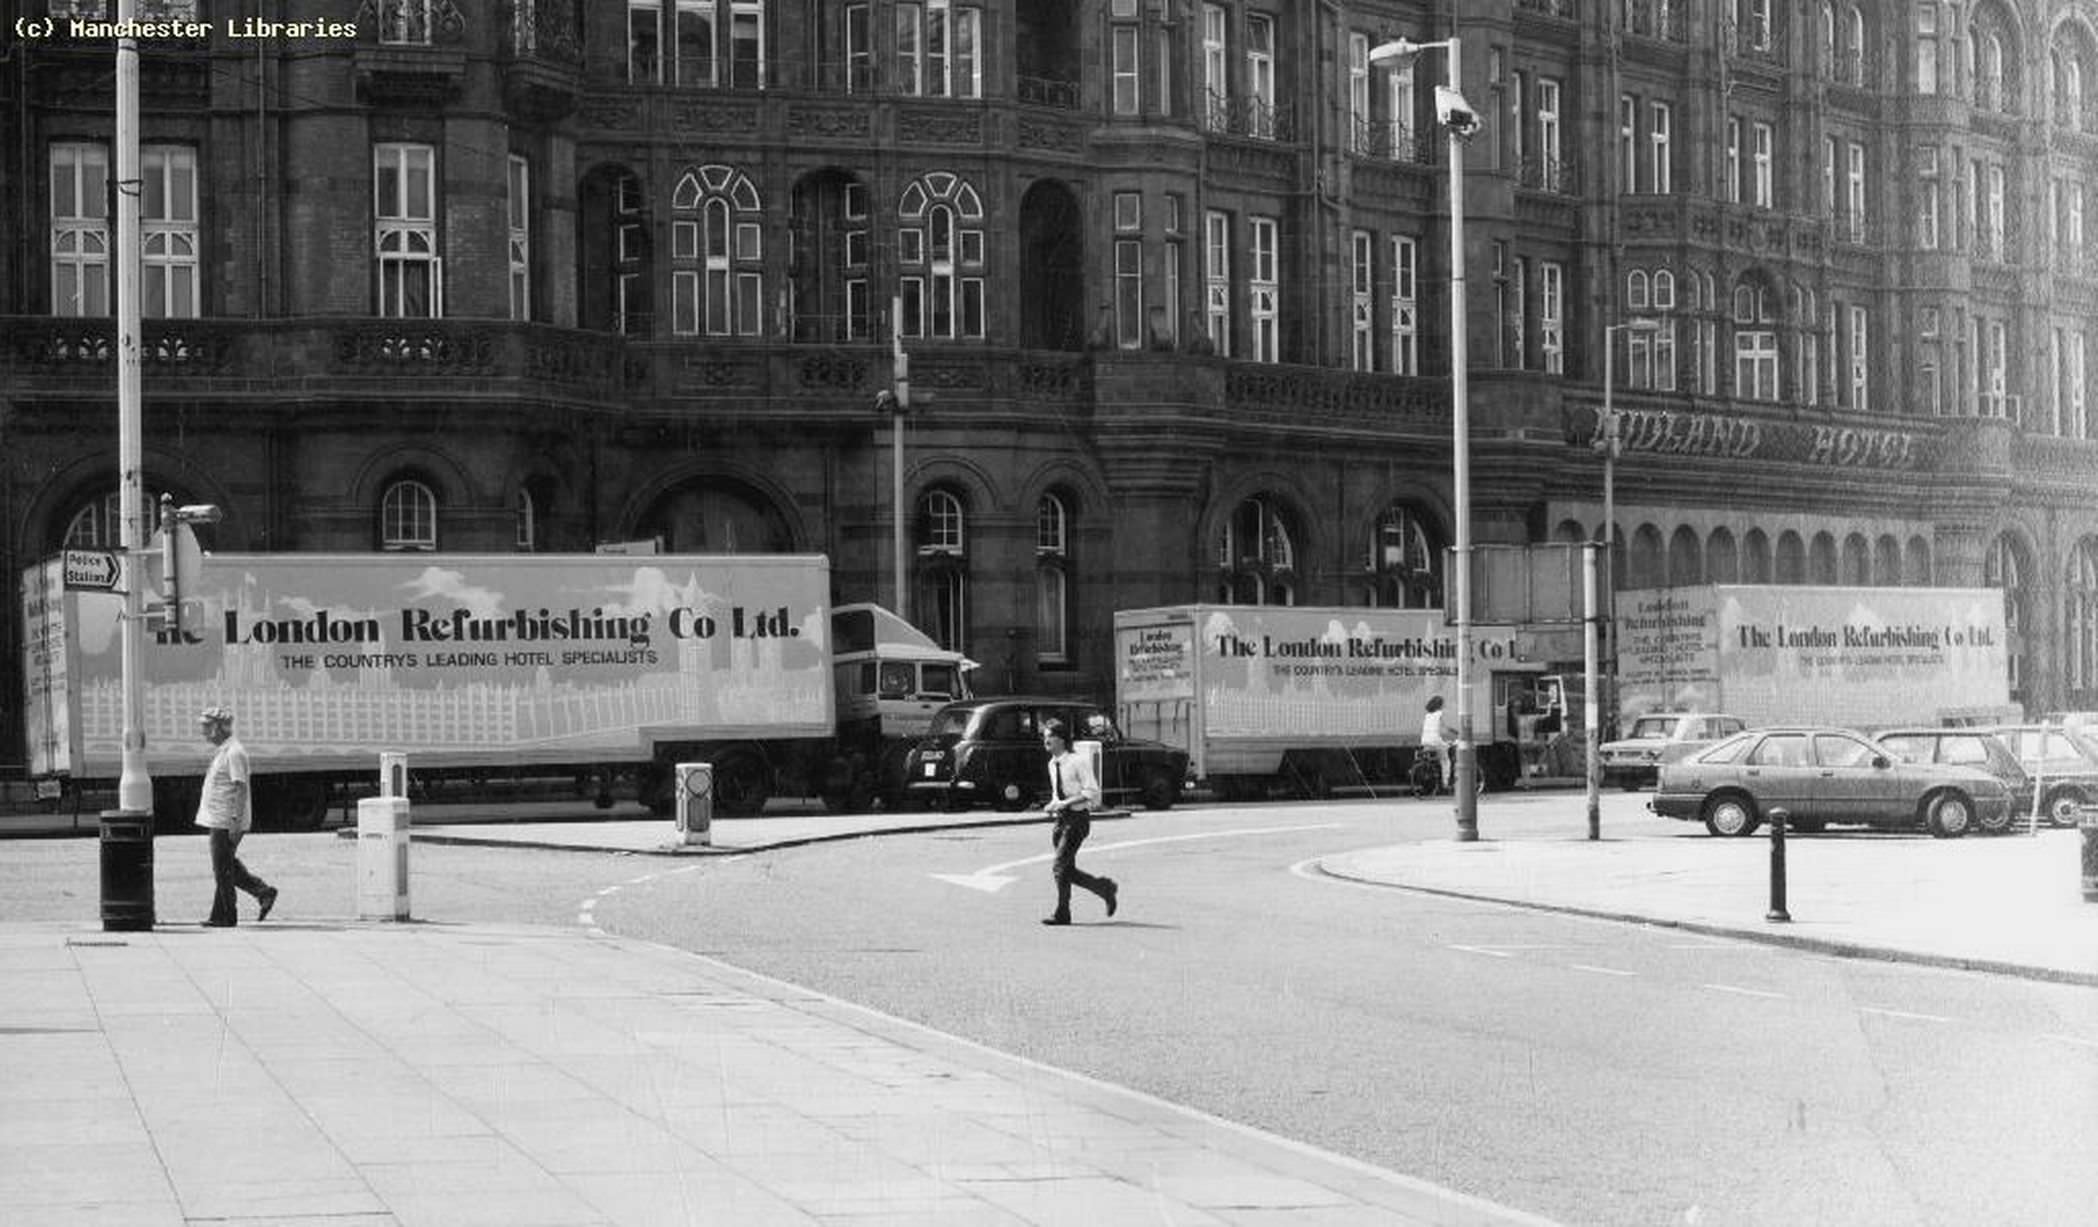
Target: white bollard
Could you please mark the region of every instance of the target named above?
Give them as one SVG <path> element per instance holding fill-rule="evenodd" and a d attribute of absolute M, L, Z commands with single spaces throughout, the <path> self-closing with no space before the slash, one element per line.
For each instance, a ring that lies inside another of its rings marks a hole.
<path fill-rule="evenodd" d="M 361 798 L 358 803 L 358 825 L 359 873 L 357 894 L 359 919 L 404 921 L 410 918 L 408 864 L 410 836 L 409 802 L 403 797 Z"/>
<path fill-rule="evenodd" d="M 401 752 L 382 752 L 379 757 L 380 763 L 380 796 L 384 798 L 397 798 L 405 801 L 409 797 L 407 755 Z"/>
<path fill-rule="evenodd" d="M 707 846 L 711 845 L 712 792 L 713 770 L 710 763 L 679 763 L 674 767 L 675 821 L 683 844 L 689 846 Z"/>

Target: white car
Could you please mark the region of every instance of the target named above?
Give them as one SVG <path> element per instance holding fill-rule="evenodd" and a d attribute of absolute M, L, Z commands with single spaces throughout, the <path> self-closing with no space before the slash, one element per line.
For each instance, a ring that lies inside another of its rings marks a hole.
<path fill-rule="evenodd" d="M 1602 744 L 1599 753 L 1604 780 L 1629 792 L 1656 783 L 1661 765 L 1683 759 L 1723 738 L 1745 730 L 1746 722 L 1728 714 L 1684 712 L 1647 714 L 1635 718 L 1627 737 Z"/>

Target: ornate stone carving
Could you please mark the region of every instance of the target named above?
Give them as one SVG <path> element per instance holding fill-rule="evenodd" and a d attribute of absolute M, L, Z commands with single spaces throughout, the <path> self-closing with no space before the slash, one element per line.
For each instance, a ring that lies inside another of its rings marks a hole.
<path fill-rule="evenodd" d="M 907 143 L 956 144 L 981 145 L 983 137 L 981 112 L 973 109 L 963 110 L 924 108 L 906 108 L 899 111 L 897 117 L 898 140 Z"/>
<path fill-rule="evenodd" d="M 784 123 L 788 136 L 837 137 L 871 137 L 873 130 L 872 109 L 866 106 L 847 108 L 811 106 L 792 106 L 787 111 Z"/>

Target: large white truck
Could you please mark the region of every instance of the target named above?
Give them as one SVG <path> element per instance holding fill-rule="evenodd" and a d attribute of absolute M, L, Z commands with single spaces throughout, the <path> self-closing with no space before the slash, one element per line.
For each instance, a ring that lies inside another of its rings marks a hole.
<path fill-rule="evenodd" d="M 1431 695 L 1444 697 L 1447 728 L 1455 736 L 1457 637 L 1440 610 L 1192 604 L 1117 612 L 1114 619 L 1118 724 L 1125 734 L 1156 739 L 1188 750 L 1192 777 L 1227 799 L 1280 792 L 1320 797 L 1342 788 L 1402 786 L 1415 757 L 1425 706 Z M 1548 770 L 1547 752 L 1562 743 L 1580 717 L 1564 676 L 1548 673 L 1524 634 L 1503 628 L 1474 628 L 1473 737 L 1486 786 L 1504 789 Z"/>
<path fill-rule="evenodd" d="M 197 712 L 210 705 L 229 708 L 255 768 L 258 820 L 298 828 L 322 820 L 336 784 L 374 779 L 380 752 L 405 752 L 418 779 L 507 773 L 629 775 L 651 807 L 667 811 L 672 764 L 711 761 L 717 813 L 755 813 L 775 791 L 821 797 L 835 809 L 861 808 L 884 791 L 904 749 L 942 704 L 967 696 L 966 662 L 875 605 L 829 606 L 829 564 L 823 556 L 216 554 L 185 582 L 179 628 L 163 619 L 144 637 L 140 718 L 160 821 L 186 823 L 210 747 L 198 737 Z M 119 776 L 123 717 L 120 617 L 132 567 L 83 565 L 78 556 L 37 563 L 23 573 L 26 756 L 32 777 L 81 788 Z"/>
<path fill-rule="evenodd" d="M 1726 713 L 1755 726 L 1782 723 L 1835 725 L 1862 728 L 2018 719 L 2009 695 L 2009 662 L 2003 594 L 1999 589 L 1776 585 L 1711 585 L 1619 592 L 1617 599 L 1617 677 L 1620 718 L 1627 729 L 1638 716 L 1664 712 Z"/>

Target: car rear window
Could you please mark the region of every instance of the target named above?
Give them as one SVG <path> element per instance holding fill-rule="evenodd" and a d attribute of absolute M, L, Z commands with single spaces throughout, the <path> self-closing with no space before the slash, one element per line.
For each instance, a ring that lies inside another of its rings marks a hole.
<path fill-rule="evenodd" d="M 1988 744 L 1983 738 L 1974 736 L 1948 736 L 1941 741 L 1940 761 L 1948 763 L 1986 767 L 1991 761 Z"/>
<path fill-rule="evenodd" d="M 1938 739 L 1919 735 L 1892 735 L 1879 738 L 1880 744 L 1898 756 L 1911 762 L 1926 763 L 1932 762 L 1933 744 Z"/>
<path fill-rule="evenodd" d="M 1645 716 L 1637 719 L 1630 733 L 1630 740 L 1650 739 L 1665 740 L 1673 736 L 1682 719 L 1678 716 Z"/>
<path fill-rule="evenodd" d="M 1719 764 L 1733 763 L 1740 759 L 1745 750 L 1755 743 L 1756 738 L 1742 734 L 1720 743 L 1697 756 L 1697 761 L 1706 763 Z"/>

